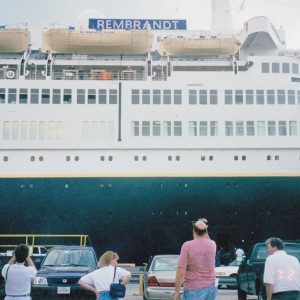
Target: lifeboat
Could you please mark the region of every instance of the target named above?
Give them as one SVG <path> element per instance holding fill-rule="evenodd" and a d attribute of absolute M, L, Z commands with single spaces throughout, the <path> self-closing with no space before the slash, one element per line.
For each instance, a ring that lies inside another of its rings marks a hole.
<path fill-rule="evenodd" d="M 211 56 L 230 55 L 234 55 L 238 52 L 240 44 L 236 38 L 232 37 L 214 37 L 206 38 L 201 36 L 199 37 L 167 37 L 159 41 L 159 52 L 161 55 L 180 56 L 178 55 L 195 56 Z"/>
<path fill-rule="evenodd" d="M 0 52 L 11 52 L 16 53 L 23 52 L 28 48 L 30 41 L 30 32 L 26 29 L 13 28 L 9 28 L 1 27 L 0 30 Z"/>
<path fill-rule="evenodd" d="M 49 29 L 43 32 L 42 37 L 42 52 L 47 53 L 60 53 L 64 54 L 71 53 L 91 55 L 109 55 L 132 54 L 142 54 L 146 53 L 151 49 L 153 37 L 153 32 L 146 30 L 118 30 L 96 31 L 84 31 L 72 29 L 59 28 Z"/>

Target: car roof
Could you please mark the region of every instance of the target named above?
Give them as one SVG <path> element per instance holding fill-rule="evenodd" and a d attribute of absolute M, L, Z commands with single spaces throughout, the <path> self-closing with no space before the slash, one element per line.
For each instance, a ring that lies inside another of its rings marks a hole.
<path fill-rule="evenodd" d="M 94 251 L 93 247 L 85 246 L 56 246 L 50 249 L 49 250 L 49 251 L 58 250 L 89 250 Z"/>

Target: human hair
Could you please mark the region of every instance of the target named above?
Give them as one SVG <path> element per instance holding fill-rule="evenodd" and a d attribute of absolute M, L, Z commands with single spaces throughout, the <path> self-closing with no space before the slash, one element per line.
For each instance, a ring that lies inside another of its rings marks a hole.
<path fill-rule="evenodd" d="M 20 244 L 15 248 L 14 253 L 16 260 L 19 263 L 24 263 L 29 254 L 29 248 L 28 246 L 24 244 Z"/>
<path fill-rule="evenodd" d="M 207 227 L 203 229 L 199 229 L 194 223 L 193 228 L 194 232 L 198 235 L 201 236 L 205 235 L 207 232 Z"/>
<path fill-rule="evenodd" d="M 118 260 L 119 258 L 119 257 L 117 253 L 110 251 L 106 251 L 100 258 L 98 264 L 99 267 L 102 267 L 110 265 L 110 264 L 112 260 L 117 258 Z"/>
<path fill-rule="evenodd" d="M 272 237 L 272 238 L 267 239 L 266 244 L 268 245 L 269 243 L 272 248 L 277 247 L 278 250 L 283 250 L 284 248 L 284 243 L 280 238 L 276 238 Z"/>

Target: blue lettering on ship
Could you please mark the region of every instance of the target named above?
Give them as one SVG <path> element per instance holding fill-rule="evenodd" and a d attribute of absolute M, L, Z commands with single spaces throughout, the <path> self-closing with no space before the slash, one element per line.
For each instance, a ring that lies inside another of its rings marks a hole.
<path fill-rule="evenodd" d="M 159 20 L 139 19 L 141 20 L 135 19 L 89 19 L 89 29 L 93 29 L 100 30 L 111 29 L 115 30 L 117 29 L 130 30 L 134 29 L 135 30 L 186 30 L 187 28 L 186 20 Z"/>

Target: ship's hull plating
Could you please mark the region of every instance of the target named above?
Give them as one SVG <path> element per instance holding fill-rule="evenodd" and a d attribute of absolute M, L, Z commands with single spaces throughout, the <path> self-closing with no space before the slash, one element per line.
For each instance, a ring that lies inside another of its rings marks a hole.
<path fill-rule="evenodd" d="M 298 226 L 300 222 L 300 206 L 299 202 L 300 186 L 300 177 L 242 177 L 172 178 L 168 177 L 134 178 L 117 178 L 13 178 L 0 180 L 1 208 L 2 214 L 0 221 L 1 233 L 89 234 L 93 245 L 99 255 L 109 249 L 118 252 L 122 261 L 140 263 L 145 262 L 149 255 L 160 253 L 179 253 L 182 242 L 191 238 L 191 222 L 205 216 L 209 220 L 210 235 L 218 244 L 226 247 L 237 246 L 246 248 L 254 242 L 272 236 L 279 236 L 286 239 L 300 238 Z"/>

